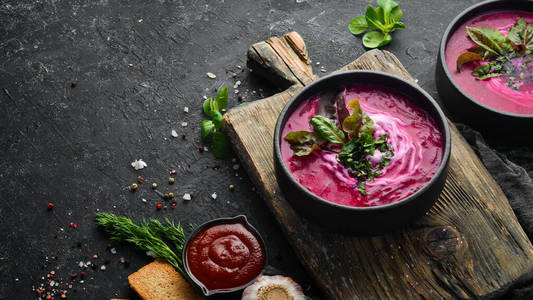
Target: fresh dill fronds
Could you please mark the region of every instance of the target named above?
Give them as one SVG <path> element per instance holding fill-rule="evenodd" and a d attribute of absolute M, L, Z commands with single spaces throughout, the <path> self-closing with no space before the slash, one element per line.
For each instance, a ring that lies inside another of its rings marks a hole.
<path fill-rule="evenodd" d="M 139 249 L 153 253 L 157 257 L 165 259 L 169 263 L 183 276 L 188 277 L 184 271 L 181 258 L 181 254 L 185 240 L 185 236 L 180 225 L 175 225 L 167 219 L 166 221 L 167 227 L 163 226 L 158 220 L 142 221 L 140 225 L 135 224 L 132 220 L 126 217 L 119 216 L 109 213 L 100 212 L 95 215 L 97 225 L 103 228 L 110 236 L 110 240 L 116 242 L 129 242 L 135 244 Z M 179 252 L 177 256 L 163 240 L 165 238 L 171 240 Z"/>

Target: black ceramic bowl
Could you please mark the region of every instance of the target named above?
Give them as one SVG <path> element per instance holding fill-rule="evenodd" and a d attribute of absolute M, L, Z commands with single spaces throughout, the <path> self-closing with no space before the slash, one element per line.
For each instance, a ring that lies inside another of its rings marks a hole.
<path fill-rule="evenodd" d="M 185 243 L 183 248 L 182 257 L 184 268 L 192 284 L 205 296 L 225 295 L 229 296 L 239 292 L 251 284 L 263 273 L 264 269 L 268 262 L 267 261 L 268 256 L 264 241 L 258 231 L 248 221 L 245 215 L 240 215 L 230 218 L 218 218 L 204 223 L 197 227 L 192 233 Z M 187 251 L 190 241 L 200 232 L 205 228 L 220 224 L 224 224 L 239 223 L 239 222 L 244 224 L 247 229 L 257 237 L 264 251 L 265 261 L 263 269 L 256 277 L 246 284 L 234 288 L 226 289 L 209 290 L 194 276 L 189 268 L 187 260 Z"/>
<path fill-rule="evenodd" d="M 277 180 L 286 198 L 297 212 L 315 222 L 319 224 L 337 231 L 341 231 L 363 235 L 372 235 L 398 229 L 425 214 L 431 207 L 437 199 L 443 187 L 447 174 L 450 151 L 450 135 L 449 126 L 443 112 L 429 94 L 406 80 L 386 73 L 370 71 L 346 71 L 336 73 L 322 78 L 305 87 L 290 100 L 280 114 L 275 128 L 274 139 L 274 157 Z M 346 85 L 357 84 L 377 84 L 381 86 L 391 88 L 402 93 L 433 117 L 442 133 L 444 140 L 444 147 L 442 163 L 431 180 L 419 190 L 403 200 L 385 205 L 370 207 L 353 207 L 337 204 L 326 200 L 312 193 L 299 183 L 294 177 L 283 161 L 280 148 L 281 134 L 287 120 L 296 108 L 310 97 L 319 93 Z"/>
<path fill-rule="evenodd" d="M 459 121 L 470 125 L 482 132 L 490 137 L 497 137 L 516 141 L 523 137 L 524 133 L 528 133 L 533 126 L 533 114 L 524 115 L 505 112 L 496 109 L 479 102 L 462 90 L 454 80 L 451 74 L 454 70 L 448 70 L 445 58 L 445 52 L 449 38 L 463 24 L 474 17 L 487 12 L 501 10 L 519 10 L 533 12 L 533 1 L 523 0 L 491 0 L 477 4 L 466 9 L 451 22 L 444 33 L 441 42 L 438 55 L 436 71 L 436 77 L 437 89 L 442 102 L 445 106 L 453 115 L 454 121 Z"/>

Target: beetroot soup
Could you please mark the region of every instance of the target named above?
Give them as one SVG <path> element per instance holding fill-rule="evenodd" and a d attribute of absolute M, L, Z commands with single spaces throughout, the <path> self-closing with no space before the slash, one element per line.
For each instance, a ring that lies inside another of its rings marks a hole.
<path fill-rule="evenodd" d="M 363 191 L 357 188 L 362 185 L 358 180 L 360 174 L 355 174 L 344 166 L 352 161 L 350 157 L 342 159 L 342 153 L 339 149 L 340 145 L 323 144 L 320 148 L 313 144 L 314 151 L 304 156 L 297 156 L 290 143 L 285 139 L 291 132 L 309 132 L 328 127 L 318 128 L 322 125 L 311 125 L 310 120 L 320 113 L 320 104 L 326 93 L 314 96 L 303 102 L 289 117 L 282 131 L 281 152 L 284 163 L 297 181 L 314 194 L 331 202 L 352 207 L 363 207 L 383 205 L 399 201 L 409 196 L 424 186 L 432 177 L 440 166 L 443 158 L 444 140 L 436 122 L 423 110 L 410 101 L 408 97 L 392 89 L 370 85 L 352 85 L 344 89 L 343 99 L 338 100 L 337 115 L 344 115 L 340 120 L 347 119 L 347 114 L 356 115 L 357 111 L 362 112 L 363 119 L 373 120 L 371 135 L 370 139 L 377 144 L 384 141 L 371 155 L 367 155 L 363 162 L 371 165 L 376 172 L 366 180 L 366 185 Z M 356 140 L 344 132 L 346 144 Z M 391 154 L 385 163 L 381 164 L 386 153 Z M 361 139 L 361 145 L 366 145 L 369 137 Z M 335 130 L 326 131 L 336 136 L 341 134 Z M 365 123 L 357 125 L 360 131 L 364 131 Z M 343 128 L 338 121 L 336 127 Z"/>
<path fill-rule="evenodd" d="M 490 28 L 500 31 L 505 37 L 509 38 L 509 32 L 519 19 L 523 18 L 528 23 L 533 23 L 533 13 L 518 11 L 495 11 L 479 15 L 469 20 L 460 26 L 449 38 L 445 51 L 446 65 L 456 84 L 466 93 L 479 102 L 498 110 L 510 113 L 521 114 L 533 114 L 533 62 L 533 56 L 521 51 L 520 46 L 513 42 L 512 46 L 519 55 L 512 55 L 506 67 L 508 73 L 503 76 L 493 77 L 482 80 L 473 75 L 473 71 L 489 62 L 485 60 L 468 62 L 463 65 L 459 73 L 456 69 L 456 61 L 461 54 L 477 46 L 468 35 L 466 27 L 479 28 Z M 498 55 L 494 54 L 492 60 L 496 60 Z M 515 85 L 514 81 L 519 81 Z"/>

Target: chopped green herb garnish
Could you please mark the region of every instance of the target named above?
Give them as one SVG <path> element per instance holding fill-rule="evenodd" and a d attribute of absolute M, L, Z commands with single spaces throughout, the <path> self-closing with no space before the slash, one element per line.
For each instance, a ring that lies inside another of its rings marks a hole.
<path fill-rule="evenodd" d="M 374 131 L 374 122 L 361 108 L 358 100 L 353 100 L 349 103 L 349 107 L 353 109 L 353 113 L 338 122 L 342 128 L 338 128 L 334 121 L 322 115 L 316 115 L 311 118 L 310 123 L 313 127 L 315 131 L 311 132 L 305 131 L 296 131 L 288 134 L 284 137 L 290 144 L 295 156 L 305 156 L 310 155 L 313 151 L 318 150 L 330 151 L 338 153 L 337 159 L 344 168 L 348 169 L 349 173 L 357 179 L 357 189 L 362 195 L 366 195 L 366 182 L 373 182 L 375 178 L 383 174 L 383 169 L 389 166 L 390 161 L 394 154 L 391 146 L 388 142 L 388 135 L 384 134 L 375 140 L 373 135 Z M 374 155 L 377 149 L 381 154 L 381 158 L 377 163 L 373 164 L 369 157 Z M 345 103 L 344 95 L 341 102 Z"/>
<path fill-rule="evenodd" d="M 494 77 L 500 77 L 508 87 L 519 90 L 523 83 L 528 82 L 533 78 L 531 69 L 528 65 L 532 62 L 533 40 L 533 25 L 526 22 L 524 18 L 520 18 L 516 22 L 513 27 L 510 28 L 507 36 L 498 30 L 490 28 L 478 27 L 466 27 L 467 35 L 477 45 L 461 55 L 457 58 L 457 72 L 461 72 L 461 66 L 466 63 L 473 61 L 483 61 L 488 62 L 477 67 L 472 73 L 477 79 L 482 80 Z"/>

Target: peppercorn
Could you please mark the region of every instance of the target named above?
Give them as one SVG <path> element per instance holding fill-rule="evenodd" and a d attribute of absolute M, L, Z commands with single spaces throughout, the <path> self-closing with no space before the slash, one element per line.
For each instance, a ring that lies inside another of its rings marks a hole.
<path fill-rule="evenodd" d="M 85 271 L 81 271 L 83 272 L 80 272 L 80 277 L 83 278 L 86 276 L 86 272 Z"/>
<path fill-rule="evenodd" d="M 170 177 L 168 181 L 169 181 L 169 184 L 173 184 L 175 181 L 176 180 L 172 177 Z"/>
<path fill-rule="evenodd" d="M 234 191 L 235 187 L 232 183 L 230 186 L 229 184 L 229 189 L 230 191 Z"/>
<path fill-rule="evenodd" d="M 232 160 L 231 160 L 233 164 L 237 163 L 237 158 L 232 158 Z"/>
<path fill-rule="evenodd" d="M 64 299 L 68 298 L 67 297 L 66 294 L 61 294 L 61 298 Z"/>
<path fill-rule="evenodd" d="M 135 191 L 138 187 L 139 186 L 135 183 L 132 183 L 130 187 L 131 191 Z"/>
<path fill-rule="evenodd" d="M 199 146 L 198 149 L 200 153 L 204 152 L 205 148 L 203 146 Z"/>
<path fill-rule="evenodd" d="M 170 173 L 170 175 L 175 175 L 177 173 L 176 170 L 171 170 Z"/>
<path fill-rule="evenodd" d="M 54 208 L 55 205 L 52 203 L 48 203 L 47 207 L 50 211 L 53 207 Z"/>
<path fill-rule="evenodd" d="M 159 210 L 162 208 L 162 204 L 158 202 L 156 205 L 156 209 Z"/>
<path fill-rule="evenodd" d="M 171 204 L 171 208 L 175 208 L 176 206 L 176 202 L 172 202 Z"/>
<path fill-rule="evenodd" d="M 152 189 L 156 189 L 157 187 L 157 183 L 152 183 Z"/>
<path fill-rule="evenodd" d="M 93 259 L 97 259 L 98 257 L 97 253 L 96 255 L 95 253 L 93 256 Z"/>
<path fill-rule="evenodd" d="M 164 199 L 168 199 L 169 198 L 169 194 L 167 193 L 166 192 L 163 196 Z"/>
<path fill-rule="evenodd" d="M 256 191 L 256 187 L 254 185 L 251 189 L 252 192 L 255 192 Z"/>
<path fill-rule="evenodd" d="M 168 195 L 170 198 L 174 198 L 174 196 L 173 192 L 169 192 L 171 193 L 168 193 Z"/>
<path fill-rule="evenodd" d="M 138 176 L 138 179 L 137 179 L 139 183 L 142 183 L 144 179 L 142 178 L 144 177 Z"/>

